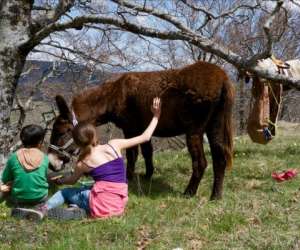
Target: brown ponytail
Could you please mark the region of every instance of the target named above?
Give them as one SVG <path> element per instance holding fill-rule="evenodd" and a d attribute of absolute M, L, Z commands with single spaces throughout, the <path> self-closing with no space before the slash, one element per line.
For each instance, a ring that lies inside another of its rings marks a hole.
<path fill-rule="evenodd" d="M 84 122 L 81 122 L 77 125 L 76 125 L 72 132 L 73 138 L 75 143 L 81 148 L 78 161 L 81 161 L 90 154 L 93 146 L 96 146 L 97 142 L 97 136 L 95 127 L 92 124 Z"/>

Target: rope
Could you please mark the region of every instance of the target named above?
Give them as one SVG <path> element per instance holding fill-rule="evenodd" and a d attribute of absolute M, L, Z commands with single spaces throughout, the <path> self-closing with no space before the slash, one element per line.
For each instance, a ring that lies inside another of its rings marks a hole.
<path fill-rule="evenodd" d="M 270 90 L 271 88 L 271 92 L 273 96 L 273 97 L 275 100 L 277 105 L 279 106 L 280 105 L 276 97 L 272 87 L 271 86 L 270 82 L 268 81 L 267 80 Z"/>
<path fill-rule="evenodd" d="M 269 119 L 267 119 L 267 122 L 276 128 L 277 128 L 277 127 L 276 123 L 274 123 Z"/>

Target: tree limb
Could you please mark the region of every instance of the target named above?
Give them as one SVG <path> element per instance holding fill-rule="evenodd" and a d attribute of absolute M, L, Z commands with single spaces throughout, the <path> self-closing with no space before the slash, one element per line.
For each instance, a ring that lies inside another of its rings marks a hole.
<path fill-rule="evenodd" d="M 57 21 L 68 11 L 74 6 L 75 0 L 59 0 L 59 1 L 55 7 L 53 8 L 48 8 L 44 9 L 46 12 L 46 14 L 38 17 L 39 18 L 34 19 L 33 17 L 33 23 L 35 32 L 43 28 L 44 25 L 49 25 L 47 24 L 53 23 Z"/>
<path fill-rule="evenodd" d="M 148 7 L 145 6 L 145 4 L 142 6 L 135 4 L 133 4 L 125 0 L 110 0 L 122 6 L 129 8 L 133 10 L 139 11 L 150 14 L 163 20 L 168 22 L 172 24 L 180 30 L 184 32 L 190 33 L 194 33 L 194 31 L 193 31 L 187 27 L 181 22 L 176 19 L 177 18 L 172 17 L 169 13 Z"/>
<path fill-rule="evenodd" d="M 268 78 L 277 81 L 286 81 L 282 84 L 290 85 L 295 88 L 300 89 L 300 81 L 298 80 L 287 77 L 266 72 L 262 72 L 259 68 L 255 66 L 258 59 L 265 58 L 270 54 L 270 50 L 272 44 L 270 38 L 268 47 L 264 52 L 256 55 L 248 59 L 237 54 L 228 48 L 221 45 L 220 43 L 205 37 L 187 27 L 180 21 L 166 12 L 151 8 L 134 4 L 128 1 L 114 0 L 110 0 L 124 7 L 143 12 L 156 17 L 173 25 L 178 30 L 167 29 L 169 30 L 161 30 L 158 28 L 152 28 L 138 24 L 133 21 L 129 21 L 124 18 L 120 18 L 106 15 L 92 15 L 76 17 L 70 21 L 50 23 L 37 32 L 27 44 L 27 46 L 31 46 L 32 48 L 40 43 L 43 39 L 47 37 L 52 33 L 74 28 L 79 29 L 88 24 L 96 24 L 111 25 L 135 34 L 166 40 L 182 40 L 194 45 L 223 59 L 236 67 L 236 68 L 249 71 L 255 73 L 259 76 Z M 265 29 L 267 34 L 275 15 L 279 10 L 282 4 L 282 0 L 278 0 L 275 8 L 265 25 Z"/>
<path fill-rule="evenodd" d="M 271 25 L 272 25 L 276 15 L 280 10 L 283 4 L 283 0 L 277 0 L 277 3 L 271 14 L 266 21 L 263 27 L 264 32 L 267 39 L 267 42 L 265 50 L 261 53 L 255 55 L 250 58 L 247 63 L 250 66 L 256 64 L 258 60 L 264 59 L 269 57 L 272 55 L 273 39 L 271 32 L 270 33 Z"/>
<path fill-rule="evenodd" d="M 115 64 L 109 63 L 105 61 L 103 61 L 88 54 L 80 50 L 76 49 L 72 49 L 72 48 L 59 45 L 56 45 L 52 43 L 41 43 L 40 45 L 50 46 L 51 47 L 63 50 L 68 51 L 73 54 L 76 55 L 78 55 L 84 59 L 92 61 L 95 63 L 104 64 L 115 67 L 122 66 L 119 64 Z"/>
<path fill-rule="evenodd" d="M 216 15 L 209 11 L 205 8 L 193 5 L 186 0 L 179 0 L 187 6 L 194 10 L 194 11 L 201 12 L 206 15 L 208 20 L 215 19 L 215 20 L 229 16 L 230 16 L 236 12 L 241 9 L 248 9 L 253 11 L 255 9 L 261 6 L 257 3 L 256 5 L 248 5 L 246 4 L 238 5 L 229 10 L 225 11 L 218 15 Z"/>

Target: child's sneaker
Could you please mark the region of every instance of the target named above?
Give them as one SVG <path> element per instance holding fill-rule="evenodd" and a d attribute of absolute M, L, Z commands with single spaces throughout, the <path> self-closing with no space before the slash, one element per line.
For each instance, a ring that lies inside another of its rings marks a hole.
<path fill-rule="evenodd" d="M 16 218 L 23 219 L 27 219 L 36 221 L 40 221 L 44 218 L 47 213 L 47 210 L 42 207 L 38 209 L 24 208 L 13 208 L 11 214 L 11 216 Z"/>
<path fill-rule="evenodd" d="M 85 210 L 80 208 L 79 207 L 75 205 L 76 206 L 69 206 L 68 208 L 58 207 L 48 210 L 48 217 L 49 219 L 66 220 L 82 219 L 87 217 L 87 214 Z"/>

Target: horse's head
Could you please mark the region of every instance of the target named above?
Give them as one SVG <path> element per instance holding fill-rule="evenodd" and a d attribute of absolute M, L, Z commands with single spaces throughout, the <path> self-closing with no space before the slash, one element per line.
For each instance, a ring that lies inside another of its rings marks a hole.
<path fill-rule="evenodd" d="M 72 154 L 74 154 L 76 150 L 76 146 L 72 138 L 72 131 L 75 125 L 72 123 L 73 119 L 72 113 L 69 108 L 65 100 L 62 96 L 56 96 L 56 103 L 59 111 L 59 115 L 56 118 L 53 124 L 52 131 L 50 139 L 50 144 L 48 150 L 48 154 L 50 163 L 53 169 L 57 171 L 62 169 L 64 164 L 70 161 Z"/>

